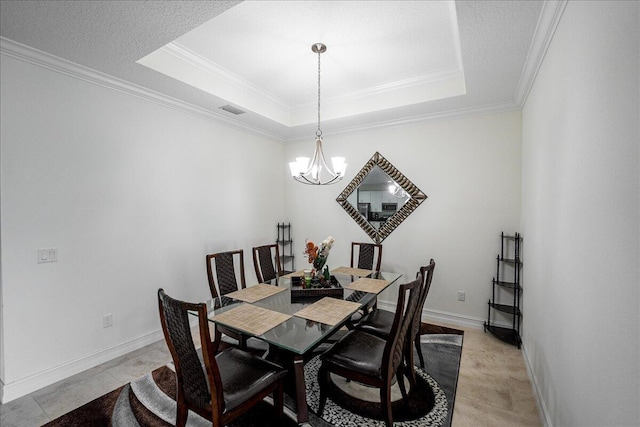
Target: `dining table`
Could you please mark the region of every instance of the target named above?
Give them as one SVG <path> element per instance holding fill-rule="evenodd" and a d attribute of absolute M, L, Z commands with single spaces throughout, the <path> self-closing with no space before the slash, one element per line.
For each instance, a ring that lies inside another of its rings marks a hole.
<path fill-rule="evenodd" d="M 258 284 L 207 301 L 208 319 L 214 323 L 263 341 L 269 345 L 264 357 L 288 368 L 294 391 L 292 397 L 296 403 L 297 421 L 302 424 L 308 421 L 308 412 L 304 374 L 304 363 L 318 346 L 328 341 L 337 331 L 350 324 L 353 314 L 366 307 L 377 295 L 398 282 L 402 274 L 382 271 L 370 271 L 345 267 L 341 267 L 331 271 L 330 287 L 309 288 L 305 281 L 302 270 L 284 275 L 268 283 Z"/>

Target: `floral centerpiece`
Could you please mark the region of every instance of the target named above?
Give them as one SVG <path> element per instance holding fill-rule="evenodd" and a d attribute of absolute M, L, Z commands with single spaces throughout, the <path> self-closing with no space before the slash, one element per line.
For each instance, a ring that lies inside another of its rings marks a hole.
<path fill-rule="evenodd" d="M 326 266 L 326 262 L 332 247 L 335 241 L 333 237 L 329 236 L 323 241 L 319 247 L 313 242 L 307 239 L 305 241 L 305 249 L 304 253 L 308 258 L 308 262 L 313 265 L 313 268 L 311 274 L 313 278 L 322 277 L 329 280 L 330 276 L 328 266 Z"/>

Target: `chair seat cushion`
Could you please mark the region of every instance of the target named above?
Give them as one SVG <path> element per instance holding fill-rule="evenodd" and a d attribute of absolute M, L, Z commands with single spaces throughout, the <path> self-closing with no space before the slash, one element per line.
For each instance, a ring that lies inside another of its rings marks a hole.
<path fill-rule="evenodd" d="M 365 316 L 358 325 L 358 329 L 363 331 L 383 338 L 389 336 L 391 332 L 391 328 L 395 317 L 395 313 L 389 311 L 377 309 Z"/>
<path fill-rule="evenodd" d="M 348 370 L 352 371 L 356 371 L 371 377 L 381 378 L 382 374 L 382 370 L 381 363 L 386 342 L 385 340 L 373 335 L 357 330 L 353 330 L 346 334 L 342 339 L 321 355 L 321 359 L 324 363 Z"/>
<path fill-rule="evenodd" d="M 278 365 L 236 348 L 230 348 L 216 355 L 216 360 L 218 364 L 222 383 L 225 406 L 225 411 L 230 411 L 247 400 L 252 396 L 258 393 L 277 381 L 286 374 L 286 370 Z"/>

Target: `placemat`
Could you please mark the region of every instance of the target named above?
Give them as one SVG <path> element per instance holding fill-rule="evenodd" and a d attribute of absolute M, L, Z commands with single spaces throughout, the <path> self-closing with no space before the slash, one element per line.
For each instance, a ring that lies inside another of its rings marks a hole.
<path fill-rule="evenodd" d="M 360 291 L 377 294 L 381 292 L 390 282 L 385 280 L 368 278 L 360 278 L 355 281 L 344 287 L 353 290 Z"/>
<path fill-rule="evenodd" d="M 250 334 L 258 336 L 277 326 L 293 316 L 281 313 L 255 306 L 251 304 L 245 303 L 226 312 L 210 317 L 214 321 Z"/>
<path fill-rule="evenodd" d="M 330 297 L 326 297 L 295 313 L 295 316 L 322 323 L 330 325 L 334 325 L 340 322 L 360 308 L 361 304 Z"/>
<path fill-rule="evenodd" d="M 246 302 L 251 303 L 255 302 L 273 295 L 283 291 L 287 288 L 264 284 L 262 283 L 242 289 L 226 294 L 227 297 Z"/>
<path fill-rule="evenodd" d="M 300 277 L 304 276 L 304 270 L 300 270 L 287 274 L 280 277 L 284 278 Z"/>
<path fill-rule="evenodd" d="M 356 268 L 346 267 L 343 267 L 345 266 L 334 269 L 331 270 L 331 273 L 336 274 L 352 275 L 353 276 L 364 277 L 369 275 L 373 272 L 372 270 L 360 269 Z"/>

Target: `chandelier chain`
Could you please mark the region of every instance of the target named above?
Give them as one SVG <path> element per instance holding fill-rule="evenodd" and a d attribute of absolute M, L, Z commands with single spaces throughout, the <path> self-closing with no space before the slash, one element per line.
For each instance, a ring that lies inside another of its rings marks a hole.
<path fill-rule="evenodd" d="M 318 127 L 316 132 L 316 136 L 320 137 L 322 134 L 320 123 L 321 121 L 320 110 L 321 86 L 321 81 L 320 77 L 321 69 L 321 52 L 322 51 L 318 50 L 318 109 L 317 107 L 318 113 Z"/>

